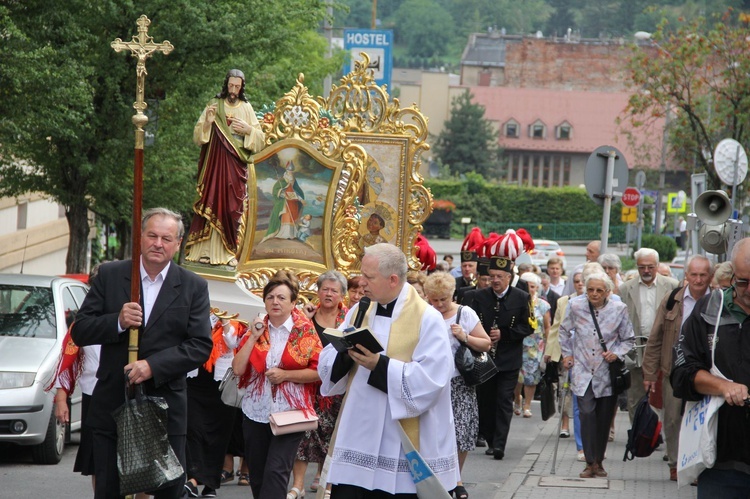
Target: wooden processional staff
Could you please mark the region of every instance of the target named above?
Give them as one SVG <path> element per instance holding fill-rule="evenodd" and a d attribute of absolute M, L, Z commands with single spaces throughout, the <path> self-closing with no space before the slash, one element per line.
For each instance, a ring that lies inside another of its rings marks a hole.
<path fill-rule="evenodd" d="M 150 21 L 145 15 L 141 15 L 136 23 L 138 27 L 138 34 L 133 36 L 131 42 L 123 42 L 119 37 L 111 43 L 111 47 L 117 52 L 129 50 L 132 56 L 137 57 L 136 73 L 137 77 L 136 100 L 133 106 L 137 113 L 131 118 L 135 128 L 134 192 L 133 197 L 132 230 L 132 260 L 131 283 L 131 301 L 136 303 L 140 302 L 140 251 L 143 171 L 145 133 L 143 128 L 148 122 L 148 118 L 143 112 L 148 107 L 144 99 L 146 70 L 145 61 L 155 52 L 161 52 L 167 56 L 174 48 L 170 42 L 154 43 L 153 38 L 147 34 Z M 129 344 L 128 349 L 129 363 L 136 362 L 138 353 L 138 328 L 131 327 L 129 331 Z"/>

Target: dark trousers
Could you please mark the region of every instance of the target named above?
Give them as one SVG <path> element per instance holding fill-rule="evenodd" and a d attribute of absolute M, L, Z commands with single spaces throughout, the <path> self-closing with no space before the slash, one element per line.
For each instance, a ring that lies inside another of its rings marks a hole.
<path fill-rule="evenodd" d="M 495 414 L 496 406 L 495 402 L 497 387 L 497 375 L 476 388 L 477 396 L 479 420 L 479 434 L 486 439 L 488 447 L 492 448 L 492 440 L 494 435 L 495 421 Z"/>
<path fill-rule="evenodd" d="M 117 438 L 116 433 L 94 428 L 93 433 L 95 480 L 95 499 L 120 499 L 120 482 L 117 467 Z M 169 486 L 154 492 L 149 492 L 157 499 L 180 499 L 184 496 L 185 473 L 181 477 L 173 482 Z M 185 435 L 169 435 L 168 440 L 184 470 L 186 466 L 185 455 L 185 445 L 186 439 Z"/>
<path fill-rule="evenodd" d="M 258 423 L 249 419 L 243 415 L 243 430 L 245 441 L 245 458 L 249 471 L 249 479 L 253 497 L 267 499 L 285 499 L 287 492 L 287 488 L 298 446 L 304 436 L 304 432 L 300 432 L 276 436 L 271 433 L 270 423 Z"/>
<path fill-rule="evenodd" d="M 372 491 L 356 486 L 344 484 L 332 485 L 331 499 L 385 499 L 389 498 L 406 499 L 417 499 L 417 495 L 404 493 L 392 494 L 379 490 Z"/>
<path fill-rule="evenodd" d="M 581 428 L 581 435 L 584 453 L 588 464 L 596 463 L 601 464 L 603 460 L 607 445 L 610 427 L 616 406 L 617 396 L 613 395 L 604 397 L 595 398 L 591 384 L 590 383 L 583 397 L 577 397 L 579 409 L 579 416 Z"/>
<path fill-rule="evenodd" d="M 711 499 L 715 498 L 728 499 L 745 499 L 750 497 L 750 475 L 741 471 L 710 468 L 705 470 L 699 475 L 698 482 L 698 491 L 697 495 L 698 499 Z"/>
<path fill-rule="evenodd" d="M 501 371 L 494 377 L 496 384 L 494 430 L 492 441 L 491 447 L 504 453 L 505 448 L 513 415 L 513 406 L 514 391 L 518 381 L 519 370 L 512 371 Z"/>

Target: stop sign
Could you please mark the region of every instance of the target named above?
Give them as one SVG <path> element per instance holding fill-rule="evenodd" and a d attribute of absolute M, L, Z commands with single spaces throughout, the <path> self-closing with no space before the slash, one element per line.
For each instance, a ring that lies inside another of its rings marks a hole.
<path fill-rule="evenodd" d="M 634 207 L 638 205 L 640 201 L 641 194 L 636 188 L 628 187 L 624 192 L 621 199 L 624 205 L 630 207 Z"/>

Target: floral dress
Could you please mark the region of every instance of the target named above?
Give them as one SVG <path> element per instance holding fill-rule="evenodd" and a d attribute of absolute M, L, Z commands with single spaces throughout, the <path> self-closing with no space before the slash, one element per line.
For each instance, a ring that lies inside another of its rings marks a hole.
<path fill-rule="evenodd" d="M 541 378 L 541 373 L 540 364 L 543 356 L 544 348 L 544 316 L 550 309 L 550 305 L 544 299 L 535 298 L 533 303 L 537 326 L 532 334 L 524 338 L 523 343 L 523 351 L 522 364 L 519 374 L 518 382 L 522 383 L 526 386 L 536 386 L 539 382 Z"/>
<path fill-rule="evenodd" d="M 459 452 L 466 452 L 474 450 L 479 428 L 479 422 L 478 403 L 476 393 L 476 388 L 467 386 L 463 378 L 454 366 L 454 374 L 451 380 L 451 399 L 454 416 L 454 425 L 456 437 L 457 448 Z M 468 334 L 473 330 L 480 321 L 478 316 L 474 310 L 467 306 L 463 306 L 459 323 L 463 331 Z M 458 350 L 460 344 L 450 331 L 451 325 L 456 322 L 457 313 L 445 320 L 453 354 Z"/>

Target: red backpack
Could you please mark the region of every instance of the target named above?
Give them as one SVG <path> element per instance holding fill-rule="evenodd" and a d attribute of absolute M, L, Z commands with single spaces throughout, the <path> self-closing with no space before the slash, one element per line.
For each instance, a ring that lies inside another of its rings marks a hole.
<path fill-rule="evenodd" d="M 653 452 L 663 441 L 661 434 L 662 423 L 660 422 L 657 414 L 650 406 L 648 400 L 648 393 L 637 404 L 632 426 L 628 433 L 628 437 L 623 461 L 632 460 L 636 457 L 649 457 Z"/>

